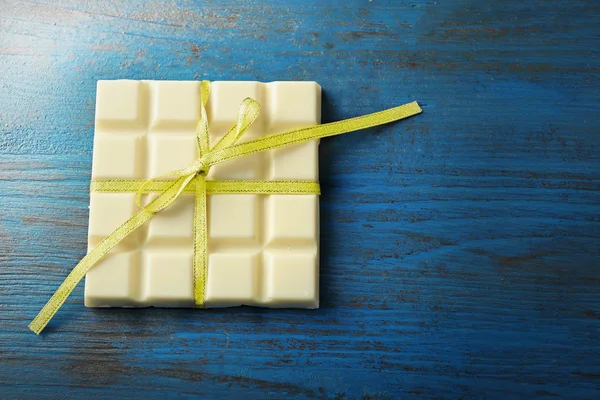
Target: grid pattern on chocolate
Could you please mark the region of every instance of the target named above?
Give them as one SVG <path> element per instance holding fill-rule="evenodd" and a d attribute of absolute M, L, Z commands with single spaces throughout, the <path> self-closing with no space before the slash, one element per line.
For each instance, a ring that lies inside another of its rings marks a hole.
<path fill-rule="evenodd" d="M 205 302 L 208 307 L 234 306 L 243 304 L 273 307 L 316 307 L 318 303 L 318 199 L 312 195 L 249 195 L 211 195 L 208 200 L 209 243 L 208 278 Z M 186 166 L 196 157 L 195 126 L 199 117 L 199 82 L 125 81 L 101 81 L 98 85 L 94 155 L 92 179 L 150 178 Z M 193 195 L 182 195 L 174 205 L 155 216 L 150 222 L 121 243 L 89 273 L 86 279 L 86 306 L 193 306 L 192 275 L 193 223 Z M 208 108 L 212 143 L 217 140 L 235 123 L 238 105 L 247 96 L 261 102 L 262 112 L 242 141 L 285 130 L 320 123 L 320 87 L 314 82 L 214 82 Z M 297 179 L 318 180 L 318 143 L 312 142 L 256 154 L 214 166 L 207 179 Z M 89 247 L 94 245 L 136 211 L 133 193 L 91 193 Z"/>

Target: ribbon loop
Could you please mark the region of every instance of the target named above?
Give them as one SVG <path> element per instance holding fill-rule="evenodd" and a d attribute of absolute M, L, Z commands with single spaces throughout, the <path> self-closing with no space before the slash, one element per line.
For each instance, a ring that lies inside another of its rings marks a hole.
<path fill-rule="evenodd" d="M 189 174 L 178 179 L 168 188 L 154 201 L 141 208 L 153 213 L 157 213 L 163 210 L 171 205 L 179 196 L 184 190 L 187 185 L 194 179 L 195 175 L 193 174 Z M 138 190 L 138 196 L 141 192 L 142 188 L 141 187 L 139 192 Z M 151 181 L 147 181 L 147 183 Z"/>
<path fill-rule="evenodd" d="M 260 111 L 260 104 L 251 98 L 247 98 L 242 101 L 239 109 L 236 123 L 210 151 L 213 152 L 232 146 L 246 133 L 250 126 L 254 123 L 258 116 Z"/>

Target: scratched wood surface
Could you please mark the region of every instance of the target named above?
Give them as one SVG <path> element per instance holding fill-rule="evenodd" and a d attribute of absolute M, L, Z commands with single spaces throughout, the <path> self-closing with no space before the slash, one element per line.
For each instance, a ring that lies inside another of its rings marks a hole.
<path fill-rule="evenodd" d="M 188 1 L 0 1 L 0 399 L 47 398 L 130 399 L 165 398 L 330 398 L 341 399 L 450 398 L 598 398 L 600 386 L 600 10 L 598 1 L 449 0 L 437 1 Z M 27 330 L 27 324 L 85 252 L 96 79 L 317 80 L 324 88 L 323 120 L 329 122 L 419 99 L 425 113 L 401 123 L 322 141 L 321 148 L 321 309 L 314 311 L 241 308 L 222 310 L 88 310 L 82 305 L 82 287 L 78 287 L 46 332 L 38 337 Z"/>

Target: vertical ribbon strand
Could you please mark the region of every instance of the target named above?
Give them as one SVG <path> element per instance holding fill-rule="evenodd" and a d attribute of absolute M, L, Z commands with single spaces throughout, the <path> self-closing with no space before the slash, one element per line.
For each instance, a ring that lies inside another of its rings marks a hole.
<path fill-rule="evenodd" d="M 198 175 L 195 180 L 194 224 L 193 222 L 194 236 L 193 267 L 193 275 L 194 307 L 203 309 L 204 305 L 206 282 L 208 265 L 208 256 L 207 252 L 208 242 L 207 200 L 206 185 L 206 181 L 203 175 Z"/>

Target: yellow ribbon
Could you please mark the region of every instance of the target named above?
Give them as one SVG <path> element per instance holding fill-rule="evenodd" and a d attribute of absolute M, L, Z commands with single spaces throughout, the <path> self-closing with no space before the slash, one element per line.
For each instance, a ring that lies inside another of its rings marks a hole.
<path fill-rule="evenodd" d="M 238 143 L 259 114 L 260 106 L 255 100 L 248 98 L 241 103 L 236 123 L 216 145 L 210 147 L 206 106 L 211 86 L 209 81 L 201 81 L 201 117 L 196 129 L 199 157 L 187 167 L 150 180 L 94 180 L 91 184 L 91 191 L 104 192 L 137 192 L 136 201 L 141 208 L 136 214 L 106 237 L 78 263 L 28 327 L 37 334 L 41 332 L 85 274 L 116 245 L 136 229 L 148 221 L 157 213 L 168 207 L 183 193 L 195 193 L 193 281 L 195 307 L 203 307 L 207 265 L 207 239 L 206 194 L 226 193 L 283 194 L 321 194 L 318 182 L 299 181 L 206 181 L 206 175 L 213 165 L 257 152 L 359 130 L 403 119 L 421 112 L 419 105 L 415 102 L 367 115 L 331 123 L 314 126 L 265 137 L 244 143 Z M 140 201 L 142 194 L 159 193 L 155 199 L 145 206 L 141 206 Z"/>

